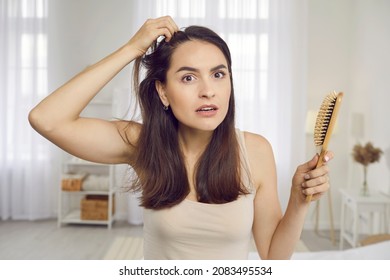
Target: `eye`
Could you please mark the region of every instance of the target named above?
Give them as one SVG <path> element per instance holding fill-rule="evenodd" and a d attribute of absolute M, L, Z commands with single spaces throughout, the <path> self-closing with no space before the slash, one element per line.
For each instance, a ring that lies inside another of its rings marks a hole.
<path fill-rule="evenodd" d="M 226 74 L 224 73 L 226 72 L 220 71 L 215 73 L 214 72 L 214 77 L 218 79 L 220 79 L 224 78 Z"/>
<path fill-rule="evenodd" d="M 194 76 L 190 75 L 185 75 L 182 79 L 183 82 L 187 83 L 191 82 L 195 80 Z"/>

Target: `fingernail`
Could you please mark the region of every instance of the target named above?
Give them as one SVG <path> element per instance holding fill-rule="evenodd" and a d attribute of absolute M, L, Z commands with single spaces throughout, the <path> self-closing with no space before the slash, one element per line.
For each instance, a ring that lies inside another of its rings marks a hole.
<path fill-rule="evenodd" d="M 329 161 L 329 157 L 327 156 L 325 156 L 324 159 L 325 162 Z"/>
<path fill-rule="evenodd" d="M 310 175 L 309 174 L 305 174 L 304 177 L 304 179 L 310 179 Z"/>

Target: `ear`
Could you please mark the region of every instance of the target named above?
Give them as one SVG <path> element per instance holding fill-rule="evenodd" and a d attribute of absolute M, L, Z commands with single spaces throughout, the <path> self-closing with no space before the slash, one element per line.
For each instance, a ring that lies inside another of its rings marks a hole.
<path fill-rule="evenodd" d="M 168 107 L 169 106 L 169 102 L 167 96 L 166 97 L 165 85 L 160 81 L 156 81 L 155 83 L 155 87 L 161 101 L 163 105 Z"/>

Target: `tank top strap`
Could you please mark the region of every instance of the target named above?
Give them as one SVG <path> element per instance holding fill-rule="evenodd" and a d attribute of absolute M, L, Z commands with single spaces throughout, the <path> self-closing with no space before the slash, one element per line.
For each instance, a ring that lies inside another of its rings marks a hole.
<path fill-rule="evenodd" d="M 240 149 L 240 154 L 242 167 L 241 169 L 242 171 L 243 181 L 245 185 L 250 192 L 255 192 L 254 184 L 253 183 L 252 179 L 250 166 L 245 140 L 244 132 L 236 128 L 236 133 Z"/>

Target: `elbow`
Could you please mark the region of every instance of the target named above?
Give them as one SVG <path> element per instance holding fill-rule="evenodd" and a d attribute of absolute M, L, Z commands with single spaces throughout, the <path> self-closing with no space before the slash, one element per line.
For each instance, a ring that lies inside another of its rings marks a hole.
<path fill-rule="evenodd" d="M 39 133 L 43 135 L 47 135 L 55 128 L 51 125 L 49 120 L 50 118 L 39 112 L 39 111 L 36 107 L 29 112 L 28 116 L 28 120 L 33 129 L 34 129 Z"/>
<path fill-rule="evenodd" d="M 28 120 L 31 126 L 35 129 L 36 129 L 38 122 L 38 116 L 36 112 L 36 109 L 35 108 L 31 110 L 28 115 Z"/>

